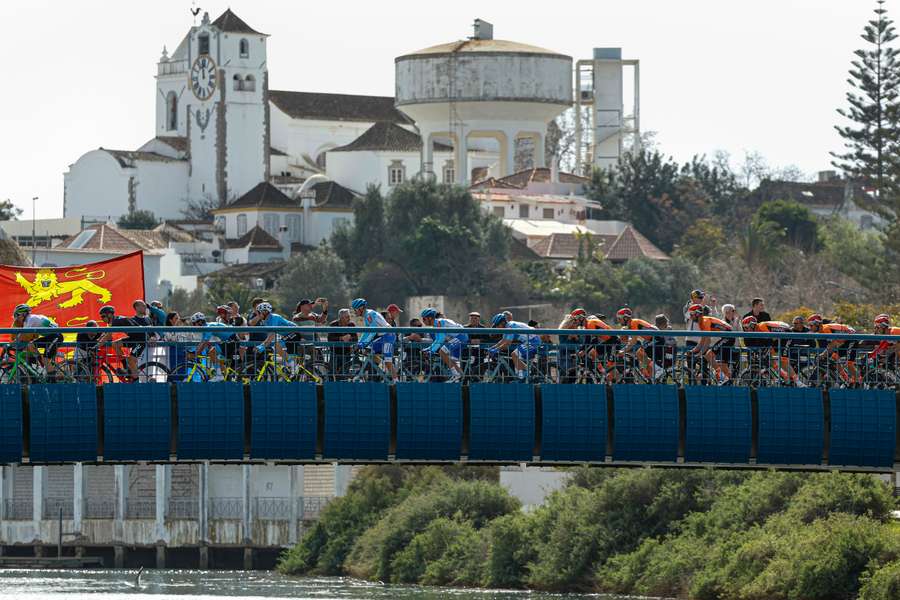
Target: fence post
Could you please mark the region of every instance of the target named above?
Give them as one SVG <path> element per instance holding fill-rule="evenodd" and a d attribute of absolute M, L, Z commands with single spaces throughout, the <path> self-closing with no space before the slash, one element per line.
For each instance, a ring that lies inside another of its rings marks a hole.
<path fill-rule="evenodd" d="M 82 525 L 84 516 L 85 500 L 85 490 L 84 465 L 81 461 L 74 465 L 73 474 L 74 489 L 73 498 L 73 531 L 79 534 L 82 530 Z"/>
<path fill-rule="evenodd" d="M 166 511 L 168 503 L 168 484 L 170 465 L 158 464 L 155 467 L 155 507 L 156 567 L 159 569 L 165 568 L 166 533 L 165 524 Z"/>
<path fill-rule="evenodd" d="M 289 542 L 292 546 L 298 542 L 298 521 L 303 518 L 304 486 L 304 465 L 292 465 L 290 468 L 290 487 L 291 509 L 289 529 Z"/>
<path fill-rule="evenodd" d="M 126 517 L 127 505 L 126 507 L 128 485 L 126 467 L 125 465 L 114 465 L 114 474 L 115 512 L 113 528 L 114 558 L 115 568 L 123 568 L 125 551 L 124 544 L 124 521 Z"/>

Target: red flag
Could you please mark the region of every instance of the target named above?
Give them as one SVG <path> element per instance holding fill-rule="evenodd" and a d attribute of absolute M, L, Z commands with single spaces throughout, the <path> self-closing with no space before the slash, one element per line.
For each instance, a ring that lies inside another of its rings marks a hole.
<path fill-rule="evenodd" d="M 116 307 L 118 314 L 131 314 L 131 306 L 134 300 L 144 298 L 144 286 L 142 251 L 133 253 L 109 260 L 87 264 L 62 267 L 28 267 L 0 265 L 0 323 L 12 323 L 14 307 L 20 304 L 31 305 L 34 314 L 40 314 L 51 318 L 61 327 L 82 326 L 89 320 L 99 320 L 99 307 L 109 304 Z"/>

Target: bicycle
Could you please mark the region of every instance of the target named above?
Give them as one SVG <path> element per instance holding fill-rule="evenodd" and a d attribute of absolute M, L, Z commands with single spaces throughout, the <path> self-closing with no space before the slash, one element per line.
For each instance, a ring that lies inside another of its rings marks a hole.
<path fill-rule="evenodd" d="M 78 370 L 71 369 L 64 357 L 57 355 L 53 371 L 48 371 L 41 363 L 41 353 L 34 351 L 9 347 L 4 355 L 4 361 L 0 366 L 0 384 L 15 383 L 27 384 L 40 383 L 74 383 L 78 381 Z M 14 355 L 13 360 L 8 359 L 11 351 Z"/>
<path fill-rule="evenodd" d="M 379 362 L 375 361 L 375 356 L 364 349 L 358 349 L 350 366 L 350 381 L 357 382 L 370 381 L 392 383 L 393 377 L 380 366 Z"/>

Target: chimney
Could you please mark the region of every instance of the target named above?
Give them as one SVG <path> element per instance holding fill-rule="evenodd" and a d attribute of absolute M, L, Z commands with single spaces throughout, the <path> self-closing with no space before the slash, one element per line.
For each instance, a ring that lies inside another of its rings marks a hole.
<path fill-rule="evenodd" d="M 476 18 L 473 25 L 474 33 L 472 39 L 477 40 L 493 40 L 493 28 L 492 24 L 483 20 Z"/>
<path fill-rule="evenodd" d="M 832 170 L 827 170 L 818 172 L 818 183 L 826 183 L 837 180 L 838 178 L 836 171 Z"/>

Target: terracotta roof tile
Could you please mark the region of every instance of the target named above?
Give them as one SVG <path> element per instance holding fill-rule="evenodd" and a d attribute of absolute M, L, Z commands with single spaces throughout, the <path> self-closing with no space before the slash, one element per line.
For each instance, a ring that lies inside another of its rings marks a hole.
<path fill-rule="evenodd" d="M 238 239 L 225 240 L 226 248 L 244 248 L 249 247 L 250 250 L 277 250 L 279 251 L 283 249 L 280 243 L 273 236 L 257 225 L 250 230 Z"/>
<path fill-rule="evenodd" d="M 290 198 L 270 182 L 261 182 L 232 203 L 229 204 L 224 208 L 297 208 L 300 206 L 299 202 Z"/>
<path fill-rule="evenodd" d="M 378 151 L 419 152 L 423 146 L 421 136 L 394 123 L 381 121 L 376 123 L 351 143 L 340 147 L 329 150 L 329 152 Z M 434 151 L 451 151 L 452 147 L 439 143 L 434 143 Z"/>
<path fill-rule="evenodd" d="M 499 181 L 515 187 L 524 188 L 530 183 L 534 182 L 539 183 L 549 183 L 551 179 L 551 169 L 544 167 L 524 170 L 499 179 Z M 558 177 L 560 183 L 580 183 L 586 185 L 590 183 L 590 179 L 570 173 L 563 172 L 559 172 Z"/>
<path fill-rule="evenodd" d="M 149 249 L 142 246 L 124 235 L 115 227 L 106 223 L 92 225 L 63 241 L 59 247 L 77 250 L 87 250 L 104 251 L 112 253 L 125 253 Z M 85 231 L 94 231 L 93 235 L 85 242 L 74 246 L 72 245 Z"/>
<path fill-rule="evenodd" d="M 669 260 L 669 256 L 659 249 L 633 227 L 629 225 L 622 232 L 615 241 L 609 248 L 606 254 L 607 260 L 614 261 L 624 261 L 636 258 L 648 258 L 656 260 Z"/>
<path fill-rule="evenodd" d="M 211 23 L 221 31 L 225 32 L 242 33 L 264 35 L 252 28 L 240 18 L 229 8 Z"/>

